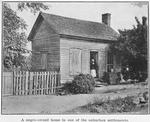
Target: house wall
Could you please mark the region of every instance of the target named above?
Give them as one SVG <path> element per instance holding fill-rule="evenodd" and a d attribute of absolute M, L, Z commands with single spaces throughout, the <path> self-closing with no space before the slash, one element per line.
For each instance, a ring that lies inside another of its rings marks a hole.
<path fill-rule="evenodd" d="M 81 66 L 82 66 L 81 72 L 85 74 L 90 74 L 90 51 L 98 51 L 98 56 L 99 68 L 99 74 L 100 78 L 102 76 L 104 71 L 106 71 L 106 64 L 107 50 L 109 46 L 107 43 L 90 42 L 88 41 L 74 39 L 60 38 L 60 57 L 61 61 L 60 63 L 61 79 L 61 83 L 65 83 L 67 81 L 71 81 L 73 78 L 74 77 L 69 74 L 69 49 L 74 48 L 78 48 L 82 50 L 82 62 Z M 116 63 L 115 66 L 119 67 Z M 114 70 L 117 71 L 119 71 L 119 69 Z"/>
<path fill-rule="evenodd" d="M 37 31 L 37 32 L 33 40 L 32 39 L 32 43 L 33 59 L 32 57 L 33 70 L 40 70 L 42 66 L 41 65 L 41 61 L 42 53 L 46 53 L 47 55 L 47 70 L 52 70 L 57 71 L 55 70 L 59 71 L 60 69 L 60 54 L 59 41 L 59 37 L 53 28 L 51 28 L 45 20 L 44 20 Z"/>

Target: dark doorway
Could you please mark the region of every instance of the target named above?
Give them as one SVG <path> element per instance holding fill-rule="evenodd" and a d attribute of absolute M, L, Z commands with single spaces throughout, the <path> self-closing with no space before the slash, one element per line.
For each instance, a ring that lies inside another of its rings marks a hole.
<path fill-rule="evenodd" d="M 94 51 L 90 51 L 90 72 L 93 77 L 97 78 L 98 76 L 98 52 Z"/>

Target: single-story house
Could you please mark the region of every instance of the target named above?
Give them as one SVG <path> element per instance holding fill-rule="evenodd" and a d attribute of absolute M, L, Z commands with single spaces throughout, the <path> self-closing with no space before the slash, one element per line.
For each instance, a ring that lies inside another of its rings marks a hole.
<path fill-rule="evenodd" d="M 32 29 L 27 39 L 32 42 L 32 49 L 33 55 L 32 60 L 33 66 L 35 70 L 56 71 L 60 71 L 61 75 L 61 84 L 72 80 L 74 76 L 80 73 L 91 74 L 94 68 L 94 77 L 98 78 L 102 77 L 104 72 L 109 72 L 115 74 L 121 70 L 121 65 L 118 54 L 113 54 L 109 51 L 109 47 L 110 43 L 114 43 L 118 41 L 117 40 L 119 34 L 114 30 L 110 26 L 111 14 L 107 13 L 102 15 L 102 23 L 82 20 L 65 17 L 40 12 Z"/>

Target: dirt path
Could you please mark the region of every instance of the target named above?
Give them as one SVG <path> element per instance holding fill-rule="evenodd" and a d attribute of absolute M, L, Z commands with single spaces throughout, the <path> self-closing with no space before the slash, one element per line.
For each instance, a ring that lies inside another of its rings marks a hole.
<path fill-rule="evenodd" d="M 114 99 L 120 97 L 132 96 L 136 96 L 147 91 L 148 91 L 148 89 L 147 85 L 115 85 L 113 86 L 105 86 L 97 88 L 96 88 L 94 93 L 92 94 L 86 94 L 72 95 L 58 96 L 50 95 L 46 95 L 26 96 L 6 96 L 2 98 L 2 113 L 5 114 L 49 114 L 66 113 L 64 112 L 87 104 L 95 99 L 99 99 L 106 98 Z"/>

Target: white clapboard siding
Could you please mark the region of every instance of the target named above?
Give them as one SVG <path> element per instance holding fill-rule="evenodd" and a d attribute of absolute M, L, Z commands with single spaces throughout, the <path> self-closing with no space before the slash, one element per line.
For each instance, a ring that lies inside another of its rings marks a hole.
<path fill-rule="evenodd" d="M 106 43 L 91 42 L 82 40 L 81 42 L 81 40 L 73 39 L 61 38 L 60 41 L 60 58 L 61 62 L 60 63 L 61 79 L 61 83 L 66 83 L 64 82 L 71 81 L 73 79 L 73 75 L 71 75 L 70 70 L 70 49 L 77 49 L 81 50 L 81 73 L 88 74 L 90 73 L 90 51 L 93 50 L 97 50 L 98 52 L 101 51 L 105 51 L 108 47 L 109 45 Z M 106 63 L 102 58 L 101 64 L 102 63 Z M 102 68 L 101 73 L 107 70 L 105 69 L 104 71 Z M 106 65 L 105 66 L 106 68 Z"/>

